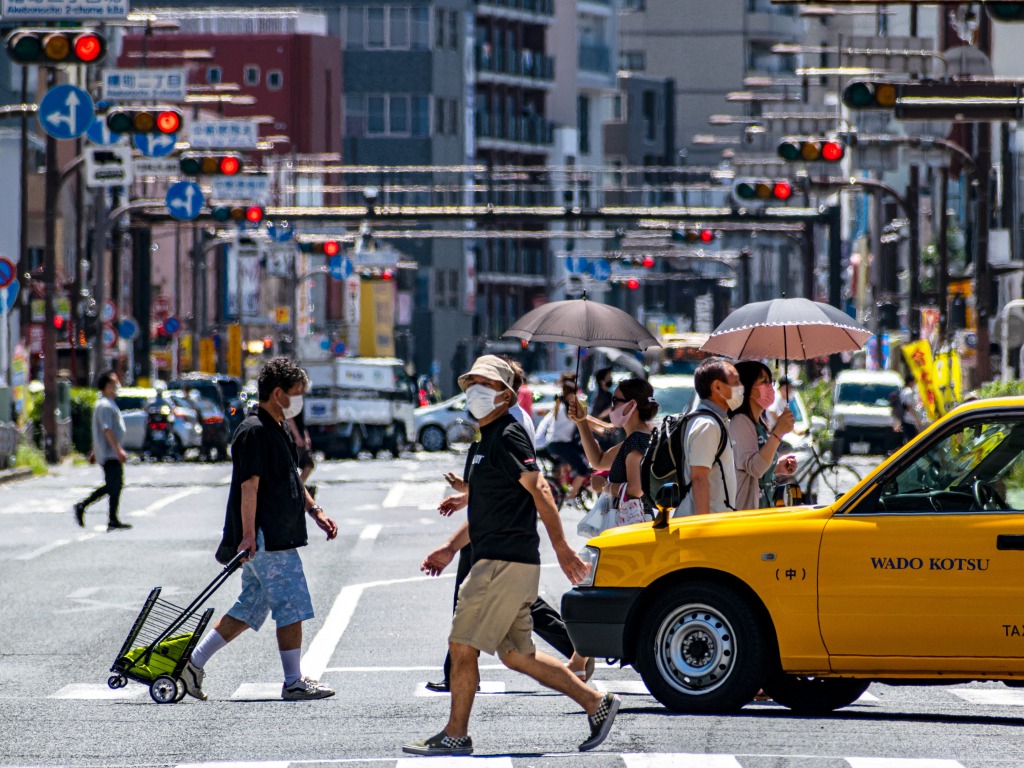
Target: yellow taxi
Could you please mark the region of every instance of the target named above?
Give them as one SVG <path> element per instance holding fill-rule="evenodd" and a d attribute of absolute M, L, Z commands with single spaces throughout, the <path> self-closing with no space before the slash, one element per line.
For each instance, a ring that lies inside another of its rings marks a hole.
<path fill-rule="evenodd" d="M 832 505 L 738 512 L 658 521 L 610 530 L 590 541 L 582 554 L 592 564 L 588 578 L 563 596 L 562 614 L 578 653 L 617 659 L 636 667 L 651 693 L 668 708 L 680 712 L 731 712 L 748 703 L 761 687 L 779 703 L 802 713 L 825 713 L 856 701 L 872 681 L 915 684 L 993 679 L 1024 686 L 1024 397 L 976 401 L 953 411 L 883 463 Z"/>

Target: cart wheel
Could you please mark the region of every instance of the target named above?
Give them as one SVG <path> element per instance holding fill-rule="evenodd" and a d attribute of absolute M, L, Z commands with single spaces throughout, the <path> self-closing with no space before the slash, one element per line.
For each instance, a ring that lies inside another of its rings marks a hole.
<path fill-rule="evenodd" d="M 122 688 L 126 687 L 128 683 L 128 679 L 124 675 L 120 675 L 118 679 L 118 688 Z"/>
<path fill-rule="evenodd" d="M 175 700 L 178 691 L 176 682 L 172 677 L 165 675 L 159 675 L 151 684 L 150 689 L 151 697 L 158 704 L 171 703 Z"/>
<path fill-rule="evenodd" d="M 183 679 L 179 678 L 175 680 L 176 684 L 177 692 L 174 702 L 179 702 L 183 700 L 186 694 L 186 688 Z"/>
<path fill-rule="evenodd" d="M 113 675 L 108 678 L 107 684 L 109 688 L 113 689 L 117 689 L 121 687 L 120 683 L 120 679 L 118 675 Z"/>

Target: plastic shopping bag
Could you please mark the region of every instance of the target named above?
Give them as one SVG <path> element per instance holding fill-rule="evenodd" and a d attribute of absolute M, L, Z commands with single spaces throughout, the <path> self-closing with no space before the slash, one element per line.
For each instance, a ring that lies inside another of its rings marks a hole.
<path fill-rule="evenodd" d="M 607 493 L 602 493 L 598 498 L 591 509 L 580 521 L 577 526 L 577 532 L 580 536 L 593 537 L 610 528 L 615 527 L 616 523 L 616 510 L 611 496 Z"/>

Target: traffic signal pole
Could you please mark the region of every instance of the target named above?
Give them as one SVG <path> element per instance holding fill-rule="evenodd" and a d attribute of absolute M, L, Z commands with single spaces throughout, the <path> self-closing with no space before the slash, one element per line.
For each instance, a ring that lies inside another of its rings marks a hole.
<path fill-rule="evenodd" d="M 921 296 L 919 226 L 920 170 L 918 165 L 912 164 L 909 169 L 909 176 L 906 197 L 909 208 L 907 215 L 911 217 L 908 248 L 909 292 L 909 308 L 908 323 L 911 342 L 920 339 L 921 323 Z"/>
<path fill-rule="evenodd" d="M 978 184 L 977 188 L 975 224 L 976 231 L 975 244 L 975 272 L 976 282 L 975 297 L 977 326 L 976 337 L 976 361 L 975 365 L 976 381 L 978 385 L 989 381 L 992 376 L 990 353 L 989 319 L 991 312 L 990 290 L 991 280 L 988 255 L 989 245 L 990 211 L 989 187 L 991 164 L 991 132 L 989 124 L 981 123 L 976 126 L 976 159 Z"/>
<path fill-rule="evenodd" d="M 43 428 L 45 457 L 48 463 L 55 464 L 60 461 L 57 428 L 57 361 L 56 330 L 54 326 L 55 310 L 54 299 L 56 284 L 56 223 L 59 182 L 57 150 L 57 140 L 47 133 L 45 148 L 45 202 L 43 282 L 45 311 L 43 341 Z M 47 66 L 47 81 L 49 89 L 56 85 L 56 68 Z"/>

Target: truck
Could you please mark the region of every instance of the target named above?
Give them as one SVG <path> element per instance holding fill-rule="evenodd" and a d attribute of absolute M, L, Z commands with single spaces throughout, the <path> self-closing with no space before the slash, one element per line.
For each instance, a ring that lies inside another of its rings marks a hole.
<path fill-rule="evenodd" d="M 305 421 L 314 451 L 322 451 L 327 458 L 357 458 L 364 449 L 374 457 L 387 450 L 396 458 L 410 446 L 410 438 L 415 438 L 414 411 L 418 404 L 418 393 L 415 381 L 408 376 L 401 360 L 394 358 L 343 357 L 327 361 L 309 361 L 302 364 L 310 380 L 310 387 L 305 399 Z"/>
<path fill-rule="evenodd" d="M 833 410 L 830 426 L 833 432 L 833 455 L 837 458 L 849 454 L 885 454 L 895 449 L 899 434 L 894 431 L 890 396 L 899 393 L 903 385 L 903 379 L 896 371 L 880 371 L 846 370 L 839 373 L 836 379 Z"/>

